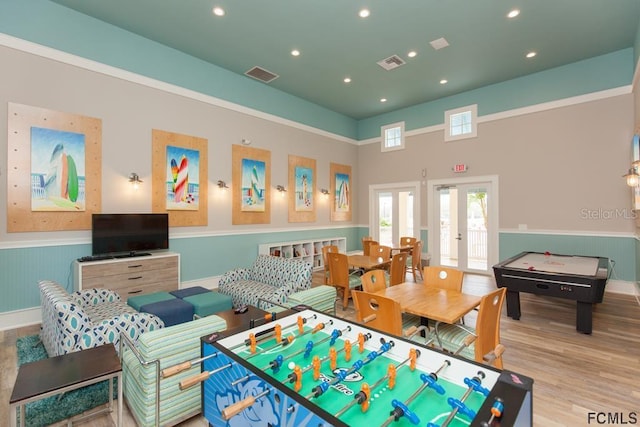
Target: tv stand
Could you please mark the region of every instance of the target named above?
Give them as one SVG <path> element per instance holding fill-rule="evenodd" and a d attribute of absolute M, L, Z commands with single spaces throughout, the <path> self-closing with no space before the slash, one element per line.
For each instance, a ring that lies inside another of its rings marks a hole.
<path fill-rule="evenodd" d="M 151 253 L 139 252 L 135 252 L 133 251 L 127 254 L 121 254 L 113 257 L 119 259 L 124 258 L 140 257 L 145 256 L 151 256 Z"/>
<path fill-rule="evenodd" d="M 180 277 L 180 257 L 178 253 L 172 252 L 156 252 L 152 253 L 134 252 L 133 255 L 125 253 L 122 257 L 117 256 L 111 259 L 80 262 L 76 260 L 73 265 L 74 279 L 74 290 L 78 290 L 90 288 L 107 288 L 117 292 L 123 300 L 134 295 L 162 291 L 171 291 L 179 289 Z"/>

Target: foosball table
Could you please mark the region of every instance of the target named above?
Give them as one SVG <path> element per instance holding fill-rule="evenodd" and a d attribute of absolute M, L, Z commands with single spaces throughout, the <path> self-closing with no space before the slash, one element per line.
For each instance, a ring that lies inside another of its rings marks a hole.
<path fill-rule="evenodd" d="M 517 373 L 502 371 L 433 349 L 310 309 L 306 309 L 229 336 L 216 333 L 201 339 L 202 357 L 193 363 L 201 363 L 202 374 L 182 381 L 181 388 L 202 386 L 203 414 L 211 426 L 273 426 L 318 427 L 341 426 L 468 426 L 532 426 L 532 380 Z"/>

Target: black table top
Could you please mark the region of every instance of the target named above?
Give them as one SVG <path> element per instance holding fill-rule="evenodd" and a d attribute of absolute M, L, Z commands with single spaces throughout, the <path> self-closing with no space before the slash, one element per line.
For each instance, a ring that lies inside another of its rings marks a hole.
<path fill-rule="evenodd" d="M 20 366 L 9 404 L 11 404 L 46 393 L 104 376 L 121 372 L 121 364 L 113 344 L 106 344 L 94 348 L 83 350 L 24 364 Z"/>

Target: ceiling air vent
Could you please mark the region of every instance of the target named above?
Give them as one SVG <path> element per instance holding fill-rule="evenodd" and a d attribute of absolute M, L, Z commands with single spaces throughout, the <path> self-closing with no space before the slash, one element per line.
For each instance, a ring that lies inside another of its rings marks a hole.
<path fill-rule="evenodd" d="M 265 83 L 269 83 L 279 77 L 278 75 L 258 66 L 256 66 L 246 72 L 245 71 L 245 75 L 261 81 Z"/>
<path fill-rule="evenodd" d="M 393 55 L 383 60 L 377 62 L 377 64 L 381 66 L 383 68 L 388 71 L 392 70 L 406 63 L 402 58 L 397 55 Z"/>

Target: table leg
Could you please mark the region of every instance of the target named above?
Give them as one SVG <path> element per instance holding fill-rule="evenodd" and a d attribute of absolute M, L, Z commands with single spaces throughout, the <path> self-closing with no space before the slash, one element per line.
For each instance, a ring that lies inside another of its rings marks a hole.
<path fill-rule="evenodd" d="M 507 290 L 506 298 L 507 302 L 507 315 L 515 320 L 519 320 L 521 315 L 520 306 L 519 291 L 513 291 Z"/>
<path fill-rule="evenodd" d="M 592 315 L 593 303 L 577 301 L 576 322 L 576 327 L 577 331 L 587 334 L 592 334 Z"/>
<path fill-rule="evenodd" d="M 122 375 L 120 372 L 117 376 L 118 384 L 118 398 L 117 396 L 118 404 L 117 427 L 122 427 L 122 425 L 123 419 L 122 421 L 123 413 L 123 391 L 124 385 L 122 379 Z"/>

